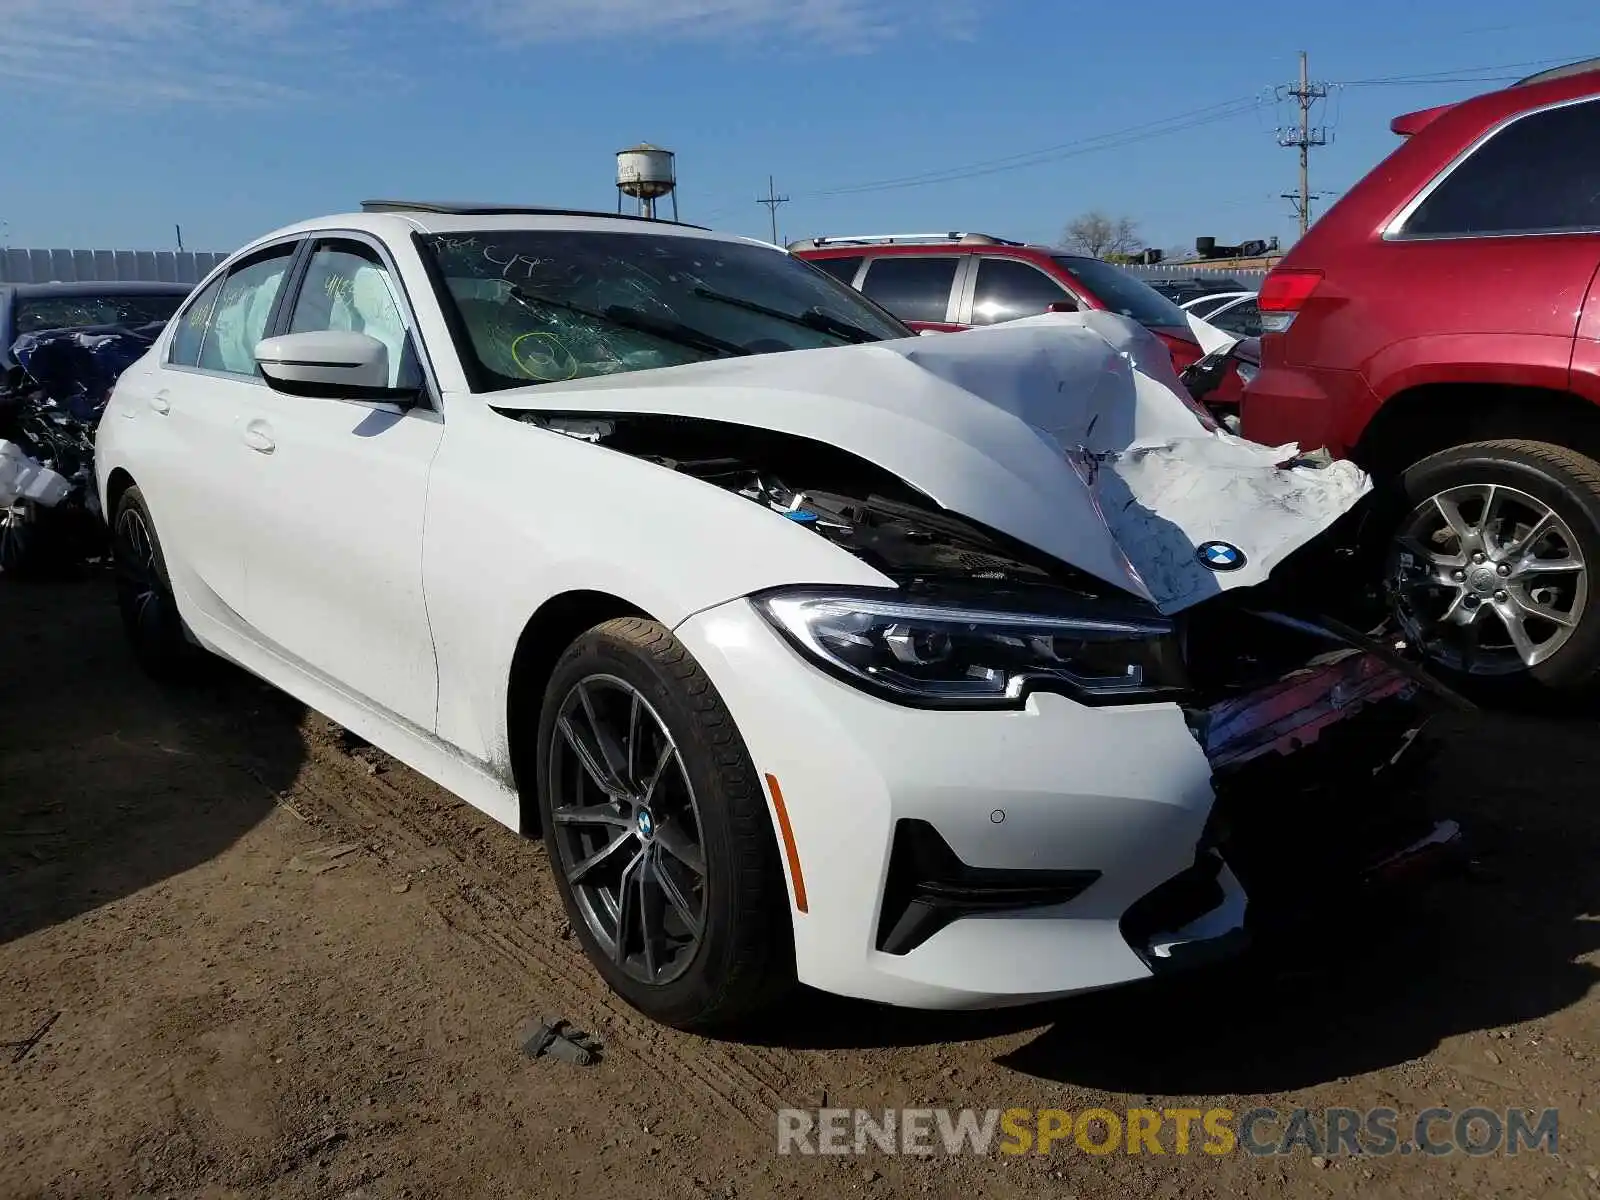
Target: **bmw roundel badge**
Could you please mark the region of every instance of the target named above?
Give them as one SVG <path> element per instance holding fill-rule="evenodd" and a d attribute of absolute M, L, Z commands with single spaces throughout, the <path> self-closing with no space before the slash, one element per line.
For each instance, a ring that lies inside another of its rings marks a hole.
<path fill-rule="evenodd" d="M 1201 544 L 1197 549 L 1196 554 L 1200 563 L 1213 571 L 1224 572 L 1237 570 L 1246 564 L 1246 557 L 1242 550 L 1230 543 L 1219 541 L 1209 541 Z"/>

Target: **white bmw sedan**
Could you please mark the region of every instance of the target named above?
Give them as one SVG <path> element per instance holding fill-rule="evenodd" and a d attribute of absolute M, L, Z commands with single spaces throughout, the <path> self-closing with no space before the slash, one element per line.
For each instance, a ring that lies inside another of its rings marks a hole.
<path fill-rule="evenodd" d="M 97 483 L 113 534 L 120 609 L 135 653 L 150 672 L 174 676 L 201 650 L 230 659 L 309 704 L 517 831 L 541 832 L 575 931 L 609 985 L 644 1013 L 683 1027 L 725 1026 L 770 1006 L 795 983 L 903 1006 L 958 1008 L 1019 1003 L 1122 983 L 1238 946 L 1258 904 L 1446 839 L 1450 831 L 1378 786 L 1402 770 L 1419 721 L 1416 681 L 1380 653 L 1269 604 L 1269 572 L 1358 501 L 1367 483 L 1348 463 L 1319 468 L 1226 435 L 1195 410 L 1142 330 L 1104 315 L 1057 316 L 920 339 L 863 296 L 773 246 L 672 223 L 548 210 L 375 202 L 264 236 L 224 262 L 119 383 L 97 433 Z"/>

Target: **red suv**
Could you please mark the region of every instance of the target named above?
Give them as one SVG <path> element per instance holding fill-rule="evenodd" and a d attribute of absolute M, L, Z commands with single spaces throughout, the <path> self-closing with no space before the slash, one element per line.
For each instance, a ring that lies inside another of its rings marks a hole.
<path fill-rule="evenodd" d="M 821 237 L 790 244 L 790 251 L 863 292 L 913 329 L 951 332 L 1056 311 L 1107 310 L 1127 316 L 1148 328 L 1167 345 L 1178 373 L 1203 356 L 1183 310 L 1121 267 L 1100 260 L 982 234 L 953 232 L 949 233 Z M 1243 386 L 1235 372 L 1207 401 L 1221 408 L 1236 403 Z"/>
<path fill-rule="evenodd" d="M 1407 639 L 1446 672 L 1496 688 L 1535 686 L 1549 692 L 1586 686 L 1600 669 L 1600 594 L 1591 594 L 1589 566 L 1600 565 L 1600 136 L 1600 59 L 1537 75 L 1503 90 L 1394 119 L 1392 129 L 1406 140 L 1325 213 L 1262 283 L 1260 371 L 1245 391 L 1241 416 L 1244 436 L 1271 445 L 1293 442 L 1352 458 L 1372 472 L 1379 491 L 1349 560 L 1368 582 L 1380 580 Z"/>

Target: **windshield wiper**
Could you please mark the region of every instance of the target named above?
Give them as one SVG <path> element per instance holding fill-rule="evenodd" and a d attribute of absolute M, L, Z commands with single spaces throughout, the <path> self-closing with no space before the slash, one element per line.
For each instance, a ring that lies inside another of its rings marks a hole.
<path fill-rule="evenodd" d="M 596 310 L 536 293 L 531 293 L 514 286 L 510 290 L 511 296 L 526 307 L 537 308 L 541 306 L 561 309 L 596 321 L 639 332 L 689 348 L 729 356 L 740 356 L 752 354 L 747 348 L 668 318 L 659 318 L 628 306 L 612 305 L 602 310 Z"/>
<path fill-rule="evenodd" d="M 703 299 L 723 303 L 806 328 L 834 335 L 846 341 L 859 344 L 883 339 L 863 328 L 831 314 L 818 307 L 812 307 L 798 314 L 789 313 L 738 297 L 722 293 L 703 287 L 694 287 L 691 294 Z"/>

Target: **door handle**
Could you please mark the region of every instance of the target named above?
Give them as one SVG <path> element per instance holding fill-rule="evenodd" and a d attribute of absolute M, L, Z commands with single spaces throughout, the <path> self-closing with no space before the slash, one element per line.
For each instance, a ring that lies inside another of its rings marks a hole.
<path fill-rule="evenodd" d="M 266 454 L 272 453 L 275 448 L 275 440 L 271 437 L 269 427 L 262 421 L 253 421 L 245 428 L 243 436 L 246 445 L 258 452 Z"/>
<path fill-rule="evenodd" d="M 170 412 L 171 404 L 165 391 L 153 394 L 149 400 L 149 405 L 156 413 L 165 415 Z"/>

